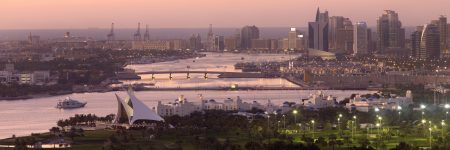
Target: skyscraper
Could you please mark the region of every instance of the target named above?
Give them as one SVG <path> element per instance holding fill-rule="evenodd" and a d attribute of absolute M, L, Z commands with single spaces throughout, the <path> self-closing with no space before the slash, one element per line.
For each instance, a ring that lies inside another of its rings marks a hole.
<path fill-rule="evenodd" d="M 348 19 L 341 16 L 332 16 L 331 18 L 330 16 L 329 27 L 329 47 L 330 51 L 332 50 L 336 50 L 337 44 L 337 40 L 338 34 L 337 34 L 339 29 L 343 29 L 344 27 L 344 19 Z"/>
<path fill-rule="evenodd" d="M 212 28 L 212 24 L 209 25 L 209 30 L 207 36 L 206 47 L 206 51 L 216 51 L 215 46 L 214 48 L 215 39 L 214 34 Z"/>
<path fill-rule="evenodd" d="M 328 14 L 328 10 L 323 13 L 320 12 L 319 7 L 317 10 L 315 22 L 309 22 L 308 27 L 309 44 L 309 48 L 311 48 L 321 50 L 328 51 L 328 25 L 329 19 Z"/>
<path fill-rule="evenodd" d="M 256 26 L 252 25 L 254 26 L 246 26 L 241 29 L 241 48 L 246 49 L 252 48 L 251 47 L 251 43 L 252 39 L 258 39 L 259 37 L 259 30 Z"/>
<path fill-rule="evenodd" d="M 422 34 L 420 38 L 420 48 L 418 54 L 418 58 L 423 59 L 438 59 L 440 56 L 440 36 L 438 26 L 437 26 L 434 24 L 425 24 L 423 28 Z"/>
<path fill-rule="evenodd" d="M 402 23 L 399 19 L 398 15 L 395 11 L 389 10 L 385 10 L 385 13 L 380 16 L 377 20 L 378 48 L 380 53 L 383 54 L 388 49 L 393 49 L 404 48 L 405 38 L 405 31 L 402 27 Z"/>
<path fill-rule="evenodd" d="M 192 34 L 192 35 L 189 40 L 189 45 L 190 49 L 195 50 L 200 50 L 202 47 L 201 43 L 201 39 L 200 34 L 194 35 L 196 34 Z"/>
<path fill-rule="evenodd" d="M 288 47 L 290 50 L 294 50 L 298 49 L 298 45 L 302 43 L 297 43 L 300 42 L 302 41 L 299 41 L 301 35 L 301 38 L 303 38 L 303 34 L 302 36 L 299 31 L 295 28 L 291 28 L 288 34 Z"/>
<path fill-rule="evenodd" d="M 357 55 L 364 55 L 368 54 L 368 41 L 367 24 L 364 22 L 357 22 L 354 27 L 354 34 L 353 38 L 354 40 L 353 45 L 354 43 L 353 49 L 353 53 Z"/>
<path fill-rule="evenodd" d="M 436 20 L 432 21 L 432 24 L 435 24 L 437 27 L 439 31 L 440 37 L 440 54 L 448 54 L 448 35 L 447 30 L 448 32 L 447 23 L 447 18 L 444 16 L 440 16 L 438 20 Z"/>
<path fill-rule="evenodd" d="M 343 23 L 344 28 L 338 29 L 336 35 L 337 35 L 336 40 L 336 47 L 332 52 L 336 53 L 345 54 L 352 54 L 353 52 L 353 26 L 352 22 L 348 19 L 345 19 Z"/>
<path fill-rule="evenodd" d="M 224 36 L 218 36 L 218 35 L 214 37 L 214 46 L 213 46 L 216 52 L 217 51 L 223 51 L 225 47 L 224 38 Z"/>
<path fill-rule="evenodd" d="M 411 56 L 414 57 L 419 58 L 419 55 L 421 39 L 422 36 L 423 26 L 419 26 L 415 29 L 417 30 L 413 32 L 411 36 Z"/>

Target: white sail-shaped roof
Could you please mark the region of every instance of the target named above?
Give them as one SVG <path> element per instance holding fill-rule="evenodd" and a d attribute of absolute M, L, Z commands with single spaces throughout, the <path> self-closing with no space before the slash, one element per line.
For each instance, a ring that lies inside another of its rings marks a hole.
<path fill-rule="evenodd" d="M 118 106 L 118 111 L 116 119 L 116 123 L 121 118 L 127 118 L 129 124 L 132 125 L 137 121 L 139 120 L 156 121 L 164 121 L 164 119 L 157 114 L 151 110 L 143 103 L 139 100 L 137 99 L 132 90 L 127 91 L 128 97 L 123 100 L 116 94 L 116 99 L 117 97 L 119 108 Z"/>

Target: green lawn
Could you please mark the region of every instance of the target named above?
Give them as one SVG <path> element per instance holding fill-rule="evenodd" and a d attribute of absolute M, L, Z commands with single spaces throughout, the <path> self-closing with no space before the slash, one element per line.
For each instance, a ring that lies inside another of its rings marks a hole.
<path fill-rule="evenodd" d="M 136 130 L 128 130 L 127 132 L 132 138 L 127 141 L 123 141 L 122 137 L 116 136 L 120 144 L 118 144 L 124 148 L 131 148 L 136 149 L 139 147 L 142 149 L 161 149 L 181 147 L 186 150 L 204 149 L 207 136 L 208 137 L 215 137 L 219 143 L 223 143 L 227 140 L 231 143 L 238 144 L 243 148 L 248 141 L 257 141 L 257 139 L 249 137 L 247 132 L 239 132 L 215 133 L 209 132 L 205 134 L 191 135 L 183 135 L 183 136 L 172 133 L 166 133 L 152 140 L 143 137 L 142 131 Z M 72 148 L 69 148 L 74 150 L 91 149 L 101 149 L 111 135 L 118 134 L 113 130 L 99 130 L 95 131 L 84 131 L 84 136 L 74 138 Z M 344 145 L 336 145 L 334 149 L 343 149 L 347 147 L 360 146 L 360 139 L 367 137 L 367 133 L 363 130 L 358 129 L 354 134 L 354 141 L 351 137 L 351 131 L 347 130 L 342 132 L 353 142 L 347 142 L 344 136 L 338 136 L 338 130 L 315 130 L 314 135 L 315 139 L 322 136 L 327 141 L 331 134 L 337 135 L 337 140 L 342 140 Z M 416 135 L 418 136 L 408 136 L 404 137 L 392 136 L 391 138 L 383 140 L 387 148 L 393 148 L 401 141 L 403 141 L 414 146 L 425 147 L 429 145 L 427 137 Z M 311 131 L 302 131 L 298 133 L 289 133 L 285 135 L 293 137 L 294 142 L 306 143 L 301 138 L 304 133 L 308 138 L 313 136 Z M 378 130 L 372 129 L 369 134 L 370 145 L 376 147 L 375 140 L 376 142 Z M 38 141 L 55 138 L 51 134 L 46 133 L 31 136 Z M 0 144 L 14 144 L 15 139 L 6 139 L 0 140 Z M 331 149 L 331 146 L 317 144 L 322 149 Z M 272 137 L 271 142 L 281 139 L 273 138 Z M 269 142 L 265 137 L 262 142 Z M 67 137 L 64 138 L 70 141 L 71 139 Z"/>

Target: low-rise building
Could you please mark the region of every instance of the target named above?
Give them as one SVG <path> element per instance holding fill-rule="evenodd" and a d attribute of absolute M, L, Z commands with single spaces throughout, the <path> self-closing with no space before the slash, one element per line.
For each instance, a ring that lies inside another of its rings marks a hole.
<path fill-rule="evenodd" d="M 363 97 L 360 95 L 355 96 L 354 98 L 350 100 L 350 102 L 346 104 L 346 108 L 352 110 L 360 111 L 363 112 L 367 112 L 372 109 L 379 108 L 379 109 L 396 110 L 407 107 L 413 104 L 412 98 L 412 94 L 410 90 L 408 90 L 405 97 L 395 96 L 397 95 L 379 96 L 382 95 L 381 93 L 377 93 L 368 97 Z"/>
<path fill-rule="evenodd" d="M 158 115 L 163 116 L 174 116 L 172 115 L 185 116 L 189 115 L 192 113 L 197 111 L 200 112 L 206 110 L 213 110 L 236 111 L 246 111 L 251 110 L 254 108 L 263 110 L 269 113 L 278 112 L 284 113 L 290 110 L 290 106 L 286 105 L 281 106 L 277 106 L 268 101 L 267 105 L 263 105 L 255 101 L 251 103 L 243 102 L 241 98 L 237 96 L 236 100 L 229 98 L 223 101 L 224 102 L 219 102 L 213 99 L 209 100 L 204 100 L 203 96 L 199 94 L 198 101 L 193 102 L 189 102 L 183 95 L 177 99 L 173 102 L 166 104 L 162 104 L 160 100 L 155 108 Z"/>
<path fill-rule="evenodd" d="M 322 91 L 318 91 L 317 93 L 313 94 L 312 93 L 308 99 L 303 99 L 302 101 L 302 105 L 305 107 L 313 109 L 317 109 L 329 107 L 335 107 L 336 102 L 336 98 L 332 97 L 331 95 L 327 96 L 326 97 Z"/>
<path fill-rule="evenodd" d="M 173 42 L 169 41 L 161 40 L 157 40 L 159 41 L 133 41 L 132 44 L 132 49 L 137 50 L 167 50 L 174 49 L 174 47 Z"/>

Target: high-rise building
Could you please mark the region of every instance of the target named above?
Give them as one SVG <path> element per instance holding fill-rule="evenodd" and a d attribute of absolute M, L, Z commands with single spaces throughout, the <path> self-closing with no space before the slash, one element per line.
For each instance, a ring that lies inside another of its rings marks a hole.
<path fill-rule="evenodd" d="M 440 56 L 440 36 L 438 27 L 434 24 L 427 24 L 425 25 L 424 25 L 420 39 L 420 48 L 417 57 L 421 59 L 438 59 Z"/>
<path fill-rule="evenodd" d="M 405 47 L 404 42 L 405 44 L 405 31 L 403 27 L 402 29 L 402 24 L 396 12 L 391 10 L 385 10 L 385 13 L 377 19 L 378 49 L 381 54 L 385 53 L 386 50 L 391 49 L 396 49 L 403 48 Z"/>
<path fill-rule="evenodd" d="M 448 54 L 448 35 L 447 19 L 445 16 L 440 16 L 438 20 L 433 20 L 432 23 L 436 25 L 439 31 L 440 37 L 440 49 L 441 53 L 439 54 Z"/>
<path fill-rule="evenodd" d="M 277 46 L 278 44 L 278 49 L 284 50 L 288 50 L 289 48 L 289 42 L 288 38 L 284 38 L 279 40 Z"/>
<path fill-rule="evenodd" d="M 278 43 L 279 43 L 277 39 L 272 39 L 271 38 L 270 43 L 271 48 L 269 49 L 274 50 L 278 50 L 279 48 Z"/>
<path fill-rule="evenodd" d="M 218 36 L 218 35 L 214 37 L 214 43 L 213 47 L 215 51 L 223 51 L 225 47 L 224 44 L 224 36 Z"/>
<path fill-rule="evenodd" d="M 193 50 L 200 50 L 202 47 L 201 39 L 200 34 L 195 35 L 194 33 L 189 39 L 189 48 Z"/>
<path fill-rule="evenodd" d="M 335 50 L 337 46 L 337 39 L 338 35 L 337 34 L 339 29 L 343 29 L 344 27 L 344 20 L 349 18 L 345 18 L 342 16 L 331 16 L 329 22 L 329 47 L 330 51 Z"/>
<path fill-rule="evenodd" d="M 252 25 L 254 26 L 246 26 L 241 29 L 241 48 L 246 49 L 252 48 L 251 47 L 251 43 L 252 39 L 258 39 L 259 37 L 259 30 L 256 26 Z"/>
<path fill-rule="evenodd" d="M 299 31 L 295 28 L 292 27 L 289 32 L 288 35 L 288 49 L 293 50 L 304 50 L 304 35 Z"/>
<path fill-rule="evenodd" d="M 224 45 L 226 50 L 236 50 L 238 47 L 238 38 L 234 36 L 229 36 L 231 37 L 226 37 L 224 40 Z"/>
<path fill-rule="evenodd" d="M 354 43 L 353 50 L 353 54 L 360 55 L 364 55 L 368 54 L 368 39 L 367 28 L 367 24 L 364 22 L 357 22 L 354 27 L 354 34 L 353 38 L 354 40 L 353 45 Z"/>
<path fill-rule="evenodd" d="M 178 50 L 183 50 L 187 49 L 188 45 L 186 41 L 187 40 L 181 39 L 173 39 L 175 40 L 171 40 L 171 41 L 173 45 L 173 49 Z"/>
<path fill-rule="evenodd" d="M 422 36 L 423 26 L 418 26 L 416 30 L 416 31 L 413 32 L 411 36 L 411 54 L 409 54 L 413 57 L 417 57 L 418 58 L 420 54 L 419 55 L 420 48 L 421 38 Z"/>
<path fill-rule="evenodd" d="M 328 51 L 328 33 L 328 22 L 329 24 L 328 10 L 323 13 L 320 12 L 319 7 L 317 10 L 315 22 L 309 22 L 308 27 L 309 44 L 308 44 L 310 49 L 311 48 L 321 50 Z"/>
<path fill-rule="evenodd" d="M 214 47 L 215 45 L 215 39 L 214 34 L 212 28 L 212 24 L 210 24 L 209 29 L 207 36 L 206 47 L 206 51 L 216 51 L 218 50 Z"/>
<path fill-rule="evenodd" d="M 251 43 L 252 42 L 251 46 L 252 44 L 252 49 L 261 50 L 270 50 L 271 48 L 271 40 L 269 39 L 252 39 Z"/>
<path fill-rule="evenodd" d="M 336 47 L 332 52 L 334 53 L 345 54 L 352 54 L 353 52 L 353 26 L 352 22 L 348 19 L 344 20 L 344 28 L 340 29 L 337 30 Z"/>

